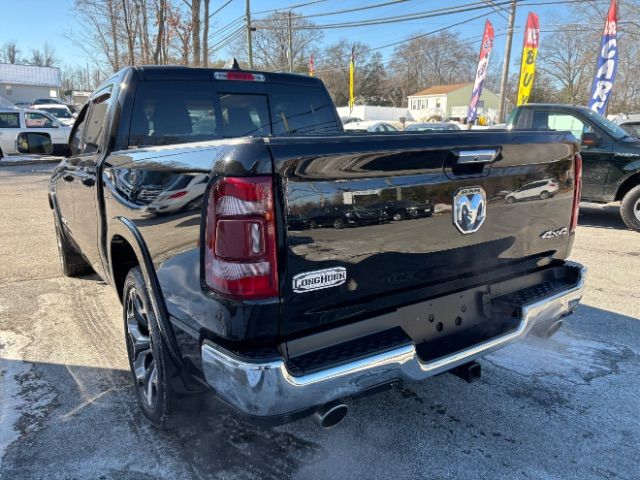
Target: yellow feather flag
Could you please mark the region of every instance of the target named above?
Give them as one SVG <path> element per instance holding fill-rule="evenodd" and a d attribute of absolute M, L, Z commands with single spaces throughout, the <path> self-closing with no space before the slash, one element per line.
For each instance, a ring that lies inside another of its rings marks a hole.
<path fill-rule="evenodd" d="M 355 45 L 353 45 L 352 49 L 350 62 L 349 67 L 349 107 L 351 113 L 353 109 L 355 104 L 354 82 L 355 70 Z"/>
<path fill-rule="evenodd" d="M 527 20 L 527 24 L 525 32 L 519 85 L 517 101 L 517 105 L 519 106 L 527 103 L 530 96 L 533 84 L 535 71 L 535 64 L 538 50 L 540 29 L 538 16 L 534 13 L 530 12 Z"/>

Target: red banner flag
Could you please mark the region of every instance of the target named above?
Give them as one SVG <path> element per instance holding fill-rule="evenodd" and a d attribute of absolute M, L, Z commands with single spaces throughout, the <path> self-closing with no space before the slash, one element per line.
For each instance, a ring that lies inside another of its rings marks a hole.
<path fill-rule="evenodd" d="M 480 98 L 484 81 L 486 76 L 490 54 L 493 46 L 495 36 L 493 27 L 490 21 L 487 19 L 485 27 L 479 58 L 478 68 L 471 99 L 468 110 L 467 119 L 467 123 L 473 123 L 477 117 L 477 108 Z"/>

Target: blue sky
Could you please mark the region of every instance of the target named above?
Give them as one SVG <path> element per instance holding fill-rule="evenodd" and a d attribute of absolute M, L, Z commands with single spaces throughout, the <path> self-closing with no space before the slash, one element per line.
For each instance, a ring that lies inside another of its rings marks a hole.
<path fill-rule="evenodd" d="M 80 48 L 64 35 L 77 24 L 73 12 L 73 0 L 0 0 L 2 12 L 2 27 L 0 31 L 0 43 L 9 40 L 16 41 L 24 54 L 48 41 L 55 48 L 57 57 L 64 63 L 85 65 L 88 60 Z M 331 43 L 342 38 L 364 42 L 373 47 L 404 39 L 414 34 L 435 30 L 485 13 L 485 17 L 467 22 L 451 29 L 460 33 L 461 38 L 474 40 L 473 47 L 479 49 L 485 18 L 491 20 L 498 35 L 506 30 L 508 13 L 504 5 L 503 16 L 490 9 L 427 19 L 348 29 L 325 30 L 323 43 Z M 410 0 L 395 5 L 339 15 L 317 17 L 312 20 L 319 24 L 324 24 L 401 15 L 470 3 L 474 0 L 428 1 L 424 0 Z M 560 2 L 555 5 L 527 6 L 527 3 L 545 2 L 550 0 L 523 0 L 517 11 L 513 55 L 514 68 L 522 43 L 523 28 L 529 11 L 534 10 L 539 15 L 542 30 L 546 24 L 557 24 L 567 13 L 567 6 Z M 384 0 L 330 0 L 296 9 L 297 13 L 308 15 L 324 13 L 380 3 Z M 245 0 L 233 0 L 213 20 L 211 26 L 212 32 L 244 15 Z M 251 7 L 254 12 L 278 8 L 285 9 L 291 5 L 307 3 L 303 0 L 252 0 Z M 505 35 L 496 37 L 493 57 L 503 59 Z M 223 0 L 211 0 L 211 11 L 223 4 Z M 392 47 L 381 51 L 387 59 L 392 52 Z M 544 42 L 544 32 L 540 41 Z"/>

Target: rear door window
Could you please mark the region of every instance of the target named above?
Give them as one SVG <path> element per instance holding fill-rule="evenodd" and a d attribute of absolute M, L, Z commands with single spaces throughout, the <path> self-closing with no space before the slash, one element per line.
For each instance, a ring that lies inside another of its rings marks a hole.
<path fill-rule="evenodd" d="M 0 113 L 0 128 L 20 128 L 19 113 L 13 113 L 10 112 L 6 113 Z"/>

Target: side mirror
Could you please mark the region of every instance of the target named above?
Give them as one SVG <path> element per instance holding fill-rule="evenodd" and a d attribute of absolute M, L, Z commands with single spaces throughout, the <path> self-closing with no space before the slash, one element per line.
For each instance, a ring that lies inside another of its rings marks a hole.
<path fill-rule="evenodd" d="M 592 132 L 588 132 L 583 134 L 582 141 L 582 146 L 589 148 L 596 147 L 600 145 L 603 139 L 597 134 Z"/>
<path fill-rule="evenodd" d="M 17 151 L 20 153 L 35 154 L 51 154 L 53 151 L 53 146 L 50 135 L 48 133 L 38 132 L 22 132 L 17 135 L 16 143 Z"/>

